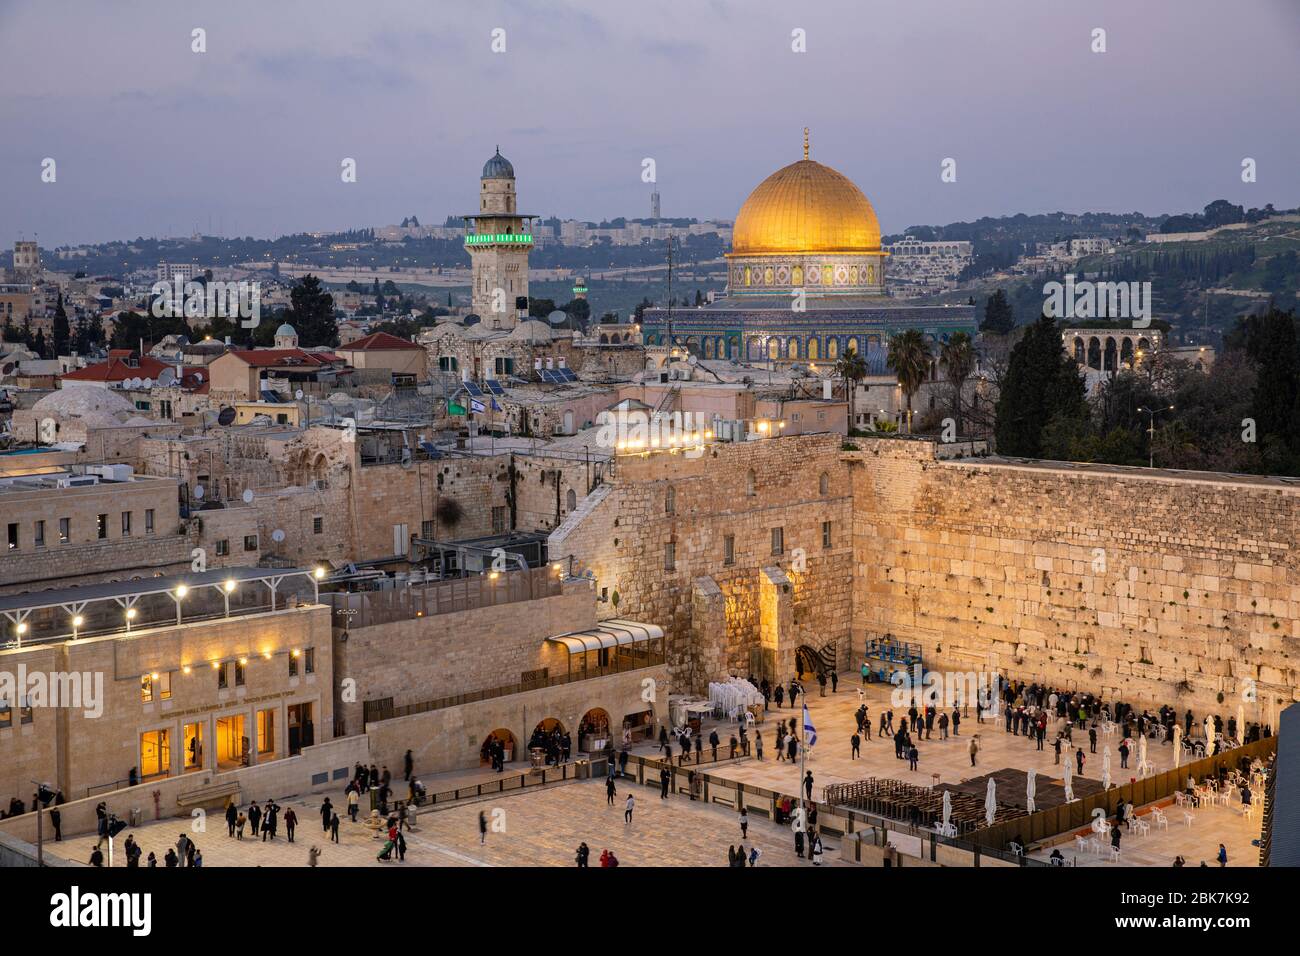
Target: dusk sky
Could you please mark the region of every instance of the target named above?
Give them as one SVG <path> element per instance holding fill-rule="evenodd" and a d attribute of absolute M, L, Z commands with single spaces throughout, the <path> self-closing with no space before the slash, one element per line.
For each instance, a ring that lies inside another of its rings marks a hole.
<path fill-rule="evenodd" d="M 479 171 L 497 144 L 516 167 L 522 212 L 589 219 L 648 215 L 650 186 L 641 181 L 642 159 L 655 159 L 664 216 L 732 217 L 750 190 L 775 169 L 801 157 L 802 127 L 812 128 L 812 157 L 852 177 L 871 199 L 887 234 L 913 224 L 1059 210 L 1186 212 L 1219 197 L 1249 206 L 1300 204 L 1300 3 L 1295 0 L 983 0 L 810 0 L 798 4 L 752 0 L 433 2 L 48 2 L 0 2 L 0 59 L 7 71 L 0 107 L 0 244 L 37 236 L 44 246 L 201 231 L 256 236 L 385 224 L 415 213 L 426 225 L 475 208 Z M 340 181 L 344 157 L 357 160 L 357 183 Z M 957 182 L 940 182 L 940 162 L 957 160 Z M 191 52 L 191 30 L 206 29 L 207 53 Z M 1245 156 L 1258 163 L 1257 183 L 1240 181 Z M 1092 29 L 1106 29 L 1106 53 L 1092 53 Z M 57 162 L 57 182 L 40 181 L 45 157 Z M 794 29 L 806 30 L 807 53 L 791 52 Z M 495 28 L 506 30 L 506 53 L 490 49 Z"/>

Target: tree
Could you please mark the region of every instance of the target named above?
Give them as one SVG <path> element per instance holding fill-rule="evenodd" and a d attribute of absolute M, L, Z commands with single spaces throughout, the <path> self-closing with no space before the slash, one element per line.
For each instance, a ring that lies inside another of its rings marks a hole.
<path fill-rule="evenodd" d="M 1028 330 L 1012 351 L 999 396 L 994 431 L 998 454 L 1036 458 L 1043 456 L 1043 433 L 1046 426 L 1059 416 L 1065 419 L 1083 419 L 1086 414 L 1084 383 L 1076 364 L 1062 349 L 1060 333 L 1054 320 L 1044 314 Z M 1058 430 L 1064 426 L 1058 422 L 1054 427 Z"/>
<path fill-rule="evenodd" d="M 865 361 L 851 346 L 843 352 L 835 364 L 835 373 L 845 384 L 849 408 L 849 427 L 850 431 L 856 427 L 856 387 L 858 382 L 867 376 L 869 370 Z"/>
<path fill-rule="evenodd" d="M 962 416 L 961 412 L 962 392 L 965 382 L 975 370 L 975 354 L 972 340 L 967 332 L 957 332 L 940 347 L 940 361 L 945 370 L 946 377 L 953 390 L 953 410 L 957 435 L 962 434 Z"/>
<path fill-rule="evenodd" d="M 908 329 L 889 338 L 886 365 L 894 372 L 904 393 L 907 411 L 907 433 L 912 433 L 912 399 L 928 376 L 932 358 L 928 344 L 918 329 Z"/>
<path fill-rule="evenodd" d="M 70 329 L 68 317 L 65 309 L 63 296 L 61 291 L 58 296 L 56 309 L 53 321 L 52 343 L 55 357 L 68 354 L 70 347 Z"/>
<path fill-rule="evenodd" d="M 294 285 L 290 293 L 290 307 L 284 319 L 294 326 L 301 346 L 334 346 L 339 343 L 332 296 L 324 290 L 318 278 L 309 274 Z"/>
<path fill-rule="evenodd" d="M 1016 324 L 1012 308 L 1004 290 L 999 287 L 986 301 L 984 318 L 980 326 L 981 332 L 1003 335 L 1009 334 L 1014 328 Z"/>

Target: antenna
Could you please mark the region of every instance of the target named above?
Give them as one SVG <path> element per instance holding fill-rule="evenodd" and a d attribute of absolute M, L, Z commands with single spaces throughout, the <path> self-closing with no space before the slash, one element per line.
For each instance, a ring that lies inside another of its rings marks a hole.
<path fill-rule="evenodd" d="M 673 251 L 674 237 L 670 234 L 667 241 L 667 273 L 668 295 L 668 308 L 666 321 L 668 345 L 670 349 L 674 345 L 672 324 L 673 306 L 673 297 L 672 293 L 673 283 Z"/>

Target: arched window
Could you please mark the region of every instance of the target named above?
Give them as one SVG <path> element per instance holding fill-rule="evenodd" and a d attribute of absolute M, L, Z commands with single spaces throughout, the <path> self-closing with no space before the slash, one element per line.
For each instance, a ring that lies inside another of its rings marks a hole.
<path fill-rule="evenodd" d="M 675 514 L 675 503 L 676 497 L 675 488 L 671 487 L 667 488 L 665 496 L 665 513 L 670 514 Z"/>
<path fill-rule="evenodd" d="M 804 281 L 804 276 L 803 267 L 799 265 L 795 265 L 792 271 L 792 285 L 796 287 L 802 286 Z"/>
<path fill-rule="evenodd" d="M 814 361 L 820 358 L 820 351 L 818 339 L 814 338 L 810 338 L 807 347 L 807 358 Z"/>
<path fill-rule="evenodd" d="M 776 360 L 780 358 L 780 343 L 778 339 L 774 338 L 769 340 L 768 345 L 768 356 L 770 360 Z"/>
<path fill-rule="evenodd" d="M 746 475 L 746 496 L 754 496 L 756 492 L 756 477 L 755 473 L 751 468 Z"/>
<path fill-rule="evenodd" d="M 791 359 L 798 359 L 800 356 L 799 343 L 798 339 L 792 337 L 788 340 L 787 347 L 787 357 Z"/>
<path fill-rule="evenodd" d="M 822 496 L 826 496 L 829 492 L 829 475 L 824 472 L 820 475 L 819 482 L 819 494 Z"/>
<path fill-rule="evenodd" d="M 570 514 L 576 509 L 577 499 L 576 493 L 574 489 L 570 488 L 567 492 L 566 499 L 567 510 Z"/>
<path fill-rule="evenodd" d="M 827 344 L 827 359 L 834 360 L 839 357 L 839 340 L 833 337 L 828 339 Z"/>

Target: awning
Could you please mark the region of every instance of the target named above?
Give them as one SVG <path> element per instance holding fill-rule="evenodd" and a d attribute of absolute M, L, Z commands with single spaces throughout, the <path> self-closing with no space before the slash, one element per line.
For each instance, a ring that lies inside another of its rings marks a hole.
<path fill-rule="evenodd" d="M 665 637 L 662 628 L 652 624 L 646 624 L 624 619 L 612 619 L 601 622 L 596 628 L 548 638 L 548 641 L 566 646 L 570 654 L 581 653 L 613 647 L 647 642 Z"/>

